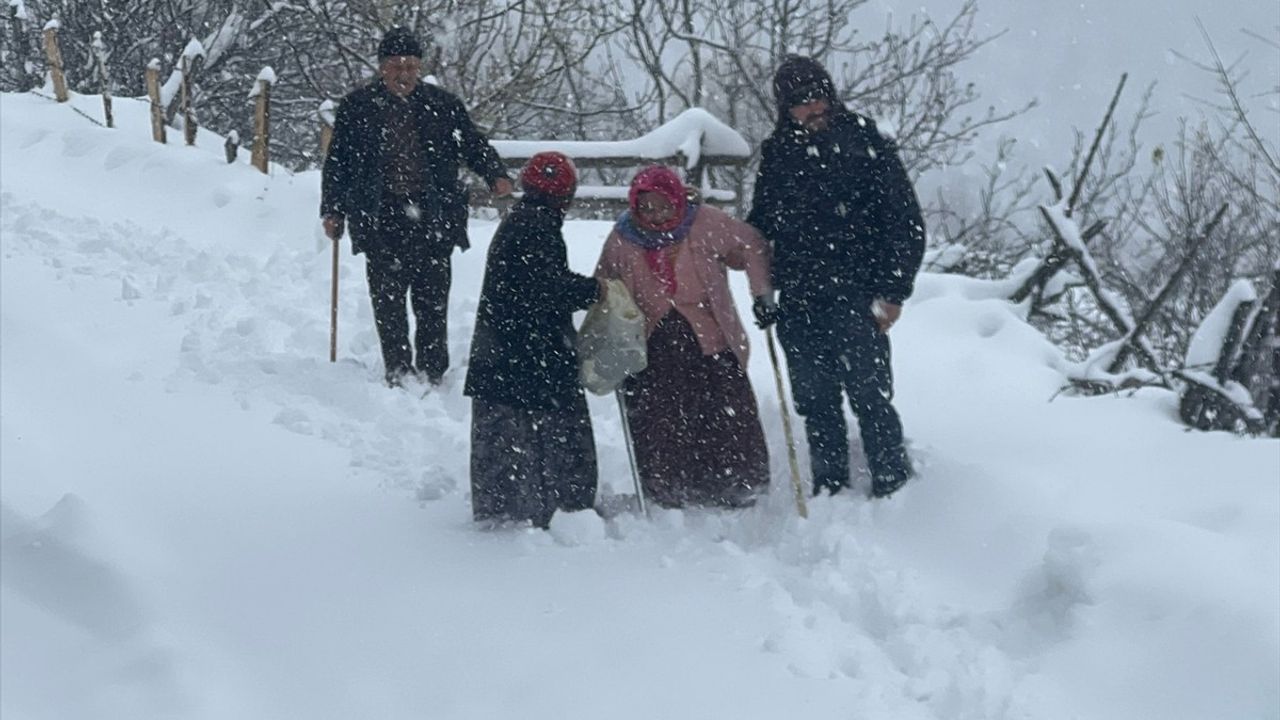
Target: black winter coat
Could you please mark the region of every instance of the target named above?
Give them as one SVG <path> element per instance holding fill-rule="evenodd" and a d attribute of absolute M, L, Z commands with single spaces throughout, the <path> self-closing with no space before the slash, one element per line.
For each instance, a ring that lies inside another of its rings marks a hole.
<path fill-rule="evenodd" d="M 829 308 L 881 298 L 900 305 L 911 293 L 925 246 L 925 230 L 917 199 L 893 142 L 882 137 L 871 120 L 836 106 L 827 131 L 811 134 L 785 116 L 764 143 L 749 220 L 772 245 L 774 284 L 781 291 L 783 305 Z"/>
<path fill-rule="evenodd" d="M 395 96 L 378 80 L 349 94 L 340 105 L 336 115 L 333 139 L 323 169 L 321 215 L 340 215 L 348 219 L 355 254 L 371 248 L 379 241 L 378 220 L 384 184 L 385 115 L 392 102 L 408 102 L 423 149 L 423 185 L 427 190 L 423 201 L 423 222 L 436 229 L 435 240 L 441 246 L 433 249 L 447 254 L 454 245 L 466 248 L 467 195 L 458 177 L 463 162 L 491 185 L 506 174 L 505 166 L 484 135 L 475 126 L 459 98 L 435 86 L 421 82 L 406 100 Z"/>
<path fill-rule="evenodd" d="M 497 229 L 488 252 L 464 394 L 517 408 L 569 408 L 583 392 L 578 379 L 578 368 L 572 312 L 589 307 L 599 297 L 597 280 L 570 271 L 562 231 L 564 212 L 528 196 L 518 202 Z"/>

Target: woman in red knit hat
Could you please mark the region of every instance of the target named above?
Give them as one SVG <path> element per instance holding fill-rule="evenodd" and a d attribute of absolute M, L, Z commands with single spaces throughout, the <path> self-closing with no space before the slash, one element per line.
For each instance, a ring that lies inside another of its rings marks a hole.
<path fill-rule="evenodd" d="M 578 379 L 572 312 L 589 307 L 603 294 L 602 282 L 570 271 L 561 228 L 576 189 L 576 172 L 570 159 L 559 152 L 543 152 L 532 157 L 520 175 L 524 194 L 497 229 L 488 252 L 464 393 L 472 398 L 471 479 L 473 512 L 476 520 L 493 523 L 529 521 L 545 529 L 556 510 L 571 511 L 593 508 L 597 484 L 597 461 L 588 407 Z"/>
<path fill-rule="evenodd" d="M 657 165 L 641 171 L 630 184 L 629 209 L 619 219 L 605 243 L 596 271 L 597 277 L 621 279 L 646 317 L 648 367 L 627 383 L 624 390 L 639 474 L 647 496 L 666 508 L 693 505 L 737 507 L 750 505 L 769 482 L 768 456 L 755 398 L 746 374 L 748 342 L 728 287 L 726 268 L 745 270 L 757 304 L 772 305 L 768 246 L 754 229 L 717 209 L 689 200 L 685 186 L 672 170 Z"/>

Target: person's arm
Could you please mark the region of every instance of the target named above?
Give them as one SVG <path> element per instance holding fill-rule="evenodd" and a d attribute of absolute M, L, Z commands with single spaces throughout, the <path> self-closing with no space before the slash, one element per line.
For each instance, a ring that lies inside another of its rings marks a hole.
<path fill-rule="evenodd" d="M 899 308 L 912 293 L 915 278 L 922 261 L 926 243 L 925 226 L 915 191 L 899 156 L 897 144 L 876 134 L 878 141 L 876 148 L 879 158 L 877 169 L 877 190 L 879 194 L 880 222 L 879 234 L 884 247 L 877 259 L 877 270 L 874 290 L 878 298 Z"/>
<path fill-rule="evenodd" d="M 746 219 L 747 223 L 756 228 L 767 241 L 772 242 L 776 233 L 779 216 L 777 193 L 771 181 L 774 176 L 774 154 L 772 145 L 767 139 L 761 149 L 761 158 L 754 184 L 751 208 Z"/>
<path fill-rule="evenodd" d="M 724 231 L 729 239 L 728 247 L 722 256 L 727 267 L 746 271 L 753 301 L 752 310 L 758 327 L 762 329 L 770 327 L 777 321 L 778 308 L 774 294 L 771 275 L 771 257 L 770 246 L 754 227 L 725 215 Z"/>
<path fill-rule="evenodd" d="M 459 148 L 463 159 L 467 166 L 483 179 L 496 195 L 509 195 L 513 188 L 504 163 L 499 155 L 488 139 L 476 126 L 461 101 L 457 99 L 454 109 L 454 127 L 458 135 Z"/>
<path fill-rule="evenodd" d="M 601 254 L 593 274 L 597 278 L 604 280 L 611 279 L 621 279 L 622 275 L 621 270 L 618 265 L 617 250 L 620 239 L 614 230 L 606 239 L 601 250 Z"/>
<path fill-rule="evenodd" d="M 770 272 L 770 286 L 779 287 L 783 284 L 782 270 L 777 261 L 780 243 L 788 223 L 785 206 L 781 197 L 780 187 L 775 184 L 782 176 L 777 150 L 774 143 L 767 139 L 762 146 L 760 163 L 755 182 L 751 209 L 746 219 L 747 223 L 759 232 L 765 244 Z M 772 291 L 764 295 L 756 296 L 767 298 L 768 304 L 775 308 Z"/>
<path fill-rule="evenodd" d="M 332 237 L 341 235 L 345 219 L 349 212 L 345 205 L 346 196 L 349 191 L 356 147 L 356 123 L 353 117 L 354 110 L 349 102 L 344 101 L 339 107 L 335 119 L 334 134 L 322 171 L 322 194 L 320 214 L 325 220 L 326 232 Z"/>
<path fill-rule="evenodd" d="M 534 217 L 526 226 L 516 229 L 508 248 L 511 286 L 516 295 L 523 299 L 529 312 L 550 314 L 587 308 L 600 298 L 600 283 L 597 279 L 572 272 L 568 267 L 563 240 L 550 222 L 543 223 Z"/>
<path fill-rule="evenodd" d="M 728 241 L 724 254 L 724 262 L 728 267 L 738 270 L 745 270 L 753 298 L 772 294 L 772 286 L 770 270 L 770 247 L 763 237 L 754 227 L 725 215 L 722 227 Z"/>

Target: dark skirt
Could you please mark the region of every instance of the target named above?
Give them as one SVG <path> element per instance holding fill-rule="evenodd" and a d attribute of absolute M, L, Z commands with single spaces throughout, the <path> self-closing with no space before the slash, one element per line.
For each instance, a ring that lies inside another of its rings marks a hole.
<path fill-rule="evenodd" d="M 702 506 L 742 507 L 751 505 L 769 481 L 769 464 L 765 440 L 750 382 L 731 350 L 707 357 L 702 352 L 692 328 L 684 317 L 673 310 L 659 323 L 648 340 L 648 367 L 625 384 L 625 398 L 640 478 L 647 498 L 665 507 Z"/>
<path fill-rule="evenodd" d="M 472 405 L 471 458 L 470 467 L 473 513 L 476 521 L 530 521 L 537 527 L 547 527 L 555 510 L 574 511 L 593 508 L 597 485 L 597 460 L 589 413 L 584 395 L 579 394 L 571 406 L 564 409 L 539 409 L 515 407 L 474 398 Z"/>

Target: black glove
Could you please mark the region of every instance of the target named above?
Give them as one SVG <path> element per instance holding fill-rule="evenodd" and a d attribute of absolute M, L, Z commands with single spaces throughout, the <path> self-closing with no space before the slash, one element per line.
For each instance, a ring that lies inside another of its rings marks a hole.
<path fill-rule="evenodd" d="M 777 304 L 770 295 L 762 295 L 755 298 L 752 309 L 756 319 L 757 326 L 761 329 L 765 329 L 772 326 L 777 322 L 779 310 Z"/>

